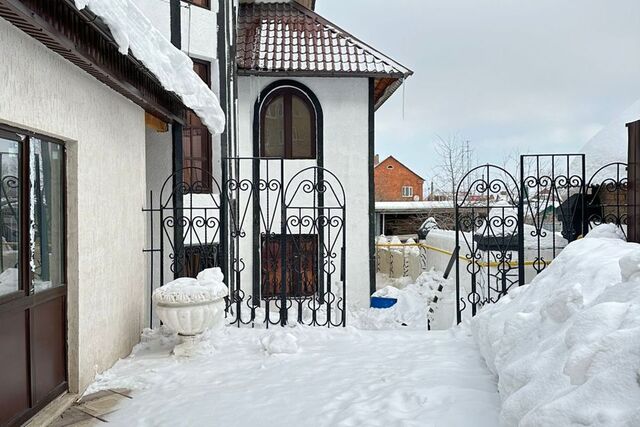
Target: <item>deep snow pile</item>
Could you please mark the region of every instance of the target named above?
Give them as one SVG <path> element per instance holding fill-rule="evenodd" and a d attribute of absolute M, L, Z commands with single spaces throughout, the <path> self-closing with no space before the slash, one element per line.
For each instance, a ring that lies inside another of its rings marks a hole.
<path fill-rule="evenodd" d="M 597 227 L 590 235 L 567 246 L 545 271 L 530 284 L 515 291 L 496 304 L 485 308 L 469 323 L 490 369 L 499 375 L 499 389 L 503 402 L 500 421 L 507 426 L 640 426 L 640 246 L 622 241 L 612 225 Z"/>
<path fill-rule="evenodd" d="M 192 109 L 209 129 L 215 135 L 223 132 L 225 124 L 225 118 L 217 97 L 203 81 L 193 70 L 193 62 L 185 53 L 173 46 L 139 9 L 132 0 L 74 0 L 77 8 L 82 9 L 86 7 L 93 13 L 101 18 L 109 28 L 119 48 L 120 53 L 127 55 L 130 49 L 134 57 L 143 63 L 158 79 L 164 88 L 177 94 L 188 108 Z"/>

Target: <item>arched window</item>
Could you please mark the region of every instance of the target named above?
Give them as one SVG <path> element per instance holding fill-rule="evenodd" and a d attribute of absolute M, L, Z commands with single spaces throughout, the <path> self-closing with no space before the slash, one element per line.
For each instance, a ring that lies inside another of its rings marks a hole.
<path fill-rule="evenodd" d="M 282 87 L 270 93 L 262 104 L 260 116 L 260 156 L 290 159 L 316 159 L 317 141 L 317 117 L 315 109 L 308 97 L 301 91 L 292 87 Z"/>

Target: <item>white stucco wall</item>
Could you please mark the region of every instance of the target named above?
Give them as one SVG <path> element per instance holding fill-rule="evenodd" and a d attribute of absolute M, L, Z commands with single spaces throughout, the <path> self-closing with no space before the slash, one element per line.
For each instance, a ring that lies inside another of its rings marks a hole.
<path fill-rule="evenodd" d="M 54 136 L 67 142 L 67 191 L 68 235 L 69 378 L 71 391 L 81 390 L 91 382 L 96 374 L 110 367 L 118 358 L 126 356 L 137 341 L 142 326 L 145 264 L 142 252 L 145 236 L 142 209 L 145 196 L 145 111 L 0 18 L 0 57 L 12 59 L 0 62 L 0 122 Z"/>
<path fill-rule="evenodd" d="M 318 98 L 323 111 L 324 121 L 324 167 L 334 173 L 343 185 L 346 193 L 347 245 L 346 277 L 347 281 L 347 300 L 350 307 L 369 305 L 369 243 L 368 145 L 369 141 L 368 126 L 368 80 L 364 78 L 301 78 L 295 79 L 308 87 Z M 240 77 L 238 84 L 238 132 L 239 156 L 253 156 L 253 127 L 254 105 L 261 91 L 267 86 L 278 79 L 262 77 Z M 310 161 L 286 161 L 285 180 L 301 168 L 309 166 Z M 250 246 L 246 243 L 242 246 L 247 249 L 241 254 L 246 264 L 244 283 L 250 283 L 250 272 L 252 267 Z M 250 168 L 244 167 L 245 172 L 250 175 Z"/>
<path fill-rule="evenodd" d="M 145 157 L 146 163 L 146 192 L 145 207 L 157 209 L 160 205 L 161 192 L 165 183 L 172 173 L 172 133 L 170 125 L 167 132 L 158 132 L 150 128 L 146 129 Z M 147 267 L 151 267 L 151 258 L 153 258 L 154 267 L 153 276 L 149 268 L 145 268 L 145 289 L 144 326 L 149 327 L 151 311 L 150 307 L 152 290 L 173 279 L 173 275 L 170 270 L 170 260 L 168 251 L 164 257 L 164 274 L 166 278 L 165 283 L 160 282 L 160 254 L 150 252 L 145 255 Z M 159 248 L 161 236 L 160 220 L 160 214 L 156 212 L 146 212 L 145 219 L 146 249 L 155 249 Z M 172 192 L 172 180 L 165 191 L 165 195 Z M 150 227 L 152 214 L 154 231 Z M 153 191 L 153 201 L 149 199 Z M 153 239 L 150 238 L 153 232 Z"/>

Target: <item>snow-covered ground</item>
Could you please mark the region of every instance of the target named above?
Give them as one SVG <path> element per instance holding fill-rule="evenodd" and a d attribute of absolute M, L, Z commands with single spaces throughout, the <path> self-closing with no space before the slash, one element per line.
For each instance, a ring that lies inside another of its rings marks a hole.
<path fill-rule="evenodd" d="M 640 245 L 625 242 L 616 226 L 606 225 L 595 228 L 587 237 L 569 244 L 544 272 L 497 303 L 483 308 L 475 318 L 447 331 L 425 331 L 425 318 L 435 289 L 447 283 L 435 272 L 424 273 L 415 283 L 390 278 L 377 295 L 398 298 L 398 304 L 390 310 L 363 310 L 349 314 L 349 327 L 332 329 L 299 327 L 263 329 L 240 329 L 229 327 L 205 337 L 201 353 L 188 360 L 170 355 L 178 337 L 166 330 L 147 331 L 132 355 L 98 378 L 87 393 L 107 388 L 132 388 L 134 398 L 106 418 L 116 425 L 171 426 L 219 425 L 224 426 L 474 426 L 563 427 L 567 426 L 640 427 Z"/>
<path fill-rule="evenodd" d="M 261 329 L 239 329 L 230 327 L 209 335 L 208 340 L 212 347 L 211 352 L 183 360 L 170 355 L 177 338 L 162 329 L 147 333 L 132 355 L 101 376 L 88 392 L 109 388 L 131 388 L 135 397 L 118 410 L 106 417 L 115 426 L 223 426 L 227 427 L 284 426 L 443 426 L 496 427 L 500 403 L 496 387 L 496 379 L 488 370 L 471 336 L 463 331 L 426 332 L 422 330 L 359 330 L 353 327 L 329 329 L 304 327 Z"/>

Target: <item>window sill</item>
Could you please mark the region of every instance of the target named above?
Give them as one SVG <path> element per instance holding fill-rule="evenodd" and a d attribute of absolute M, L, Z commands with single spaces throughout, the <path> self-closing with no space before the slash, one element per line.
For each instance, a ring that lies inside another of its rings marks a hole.
<path fill-rule="evenodd" d="M 210 11 L 212 10 L 211 5 L 211 1 L 207 6 L 203 6 L 187 0 L 181 0 L 182 3 L 185 3 L 189 5 L 189 6 L 193 6 L 206 10 Z"/>

